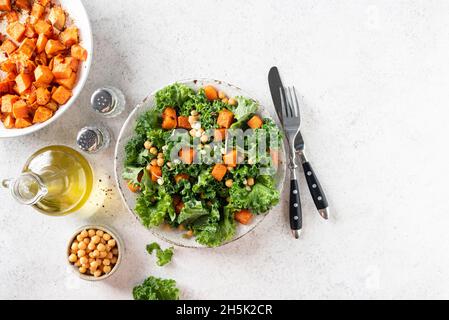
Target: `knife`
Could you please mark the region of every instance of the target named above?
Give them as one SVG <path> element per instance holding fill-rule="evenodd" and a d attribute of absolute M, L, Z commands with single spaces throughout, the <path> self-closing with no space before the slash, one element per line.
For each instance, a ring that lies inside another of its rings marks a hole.
<path fill-rule="evenodd" d="M 307 159 L 305 153 L 305 145 L 300 131 L 296 137 L 294 144 L 296 153 L 297 153 L 302 165 L 308 187 L 315 205 L 319 213 L 324 219 L 328 219 L 329 215 L 329 211 L 327 199 L 316 175 L 310 163 Z M 268 80 L 275 109 L 280 120 L 282 123 L 281 102 L 280 88 L 284 88 L 277 67 L 273 66 L 270 70 L 268 76 Z"/>

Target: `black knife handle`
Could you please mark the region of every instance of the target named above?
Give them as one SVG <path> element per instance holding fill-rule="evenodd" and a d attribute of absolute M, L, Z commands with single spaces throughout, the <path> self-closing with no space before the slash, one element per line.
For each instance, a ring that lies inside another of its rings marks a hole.
<path fill-rule="evenodd" d="M 307 183 L 315 205 L 318 210 L 324 209 L 328 207 L 328 203 L 325 195 L 323 190 L 313 169 L 310 163 L 307 161 L 302 164 Z"/>
<path fill-rule="evenodd" d="M 302 214 L 300 198 L 299 187 L 298 181 L 296 179 L 292 179 L 291 181 L 290 192 L 290 224 L 291 230 L 301 230 L 302 228 Z"/>

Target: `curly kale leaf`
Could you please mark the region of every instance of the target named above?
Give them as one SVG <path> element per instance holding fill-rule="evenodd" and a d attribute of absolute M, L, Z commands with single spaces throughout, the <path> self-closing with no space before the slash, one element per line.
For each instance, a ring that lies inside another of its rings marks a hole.
<path fill-rule="evenodd" d="M 196 95 L 194 90 L 190 88 L 183 84 L 175 83 L 164 88 L 158 91 L 155 96 L 156 104 L 156 109 L 160 111 L 167 107 L 172 107 L 182 111 L 183 106 L 186 101 L 193 99 Z"/>
<path fill-rule="evenodd" d="M 171 279 L 166 279 L 158 278 L 150 276 L 140 285 L 133 288 L 133 298 L 136 300 L 179 300 L 179 295 L 180 291 L 176 286 L 176 281 Z"/>
<path fill-rule="evenodd" d="M 170 247 L 164 250 L 162 250 L 159 244 L 155 242 L 152 243 L 146 246 L 146 248 L 147 252 L 151 255 L 154 251 L 156 251 L 157 263 L 158 266 L 163 266 L 171 262 L 174 252 L 174 247 Z"/>

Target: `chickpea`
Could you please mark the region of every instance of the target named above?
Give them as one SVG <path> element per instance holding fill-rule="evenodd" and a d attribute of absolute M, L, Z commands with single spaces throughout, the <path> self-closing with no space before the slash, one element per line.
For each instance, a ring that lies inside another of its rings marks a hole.
<path fill-rule="evenodd" d="M 224 99 L 226 96 L 224 92 L 220 90 L 219 92 L 218 90 L 218 98 L 220 99 Z"/>
<path fill-rule="evenodd" d="M 248 186 L 253 186 L 255 182 L 254 180 L 255 179 L 251 177 L 247 179 L 247 182 Z"/>
<path fill-rule="evenodd" d="M 83 274 L 87 272 L 87 268 L 84 266 L 79 267 L 79 272 Z"/>
<path fill-rule="evenodd" d="M 118 250 L 119 249 L 115 248 L 113 250 L 112 248 L 112 252 L 114 255 L 118 255 Z"/>
<path fill-rule="evenodd" d="M 114 247 L 115 247 L 116 243 L 117 242 L 113 239 L 109 240 L 107 244 L 109 245 L 107 246 Z"/>
<path fill-rule="evenodd" d="M 79 250 L 77 253 L 78 257 L 80 258 L 86 255 L 86 254 L 85 250 Z"/>
<path fill-rule="evenodd" d="M 158 151 L 156 147 L 151 147 L 150 150 L 149 150 L 151 154 L 156 155 L 157 155 Z"/>
<path fill-rule="evenodd" d="M 95 250 L 96 246 L 94 243 L 90 242 L 87 247 L 88 249 L 92 251 Z"/>
<path fill-rule="evenodd" d="M 94 277 L 100 277 L 102 274 L 103 273 L 99 270 L 98 270 L 94 272 Z"/>
<path fill-rule="evenodd" d="M 114 256 L 111 260 L 110 258 L 111 264 L 116 264 L 117 260 L 117 257 Z"/>
<path fill-rule="evenodd" d="M 77 255 L 73 254 L 72 253 L 69 257 L 69 261 L 73 263 L 75 263 L 78 259 Z"/>
<path fill-rule="evenodd" d="M 106 250 L 106 246 L 104 244 L 100 243 L 97 247 L 98 251 L 101 252 L 105 251 Z"/>
<path fill-rule="evenodd" d="M 90 263 L 90 267 L 93 268 L 99 267 L 98 266 L 98 265 L 97 261 L 93 261 Z"/>
<path fill-rule="evenodd" d="M 78 259 L 74 264 L 76 267 L 80 267 L 81 265 L 81 264 Z"/>
<path fill-rule="evenodd" d="M 83 241 L 87 246 L 90 242 L 90 238 L 84 238 Z"/>
<path fill-rule="evenodd" d="M 230 103 L 229 102 L 229 99 L 225 97 L 225 98 L 222 99 L 222 102 L 226 104 Z"/>
<path fill-rule="evenodd" d="M 106 257 L 108 259 L 112 259 L 114 255 L 112 252 L 109 252 Z"/>
<path fill-rule="evenodd" d="M 191 116 L 197 116 L 198 115 L 198 111 L 194 110 L 191 111 Z"/>
<path fill-rule="evenodd" d="M 94 252 L 91 252 L 88 254 L 90 258 L 94 258 L 95 256 L 94 257 Z"/>
<path fill-rule="evenodd" d="M 98 256 L 102 259 L 106 258 L 107 256 L 107 252 L 105 251 L 101 252 L 100 251 L 100 256 Z"/>
<path fill-rule="evenodd" d="M 102 244 L 106 245 L 107 241 L 105 239 L 101 238 L 101 240 L 100 240 Z"/>
<path fill-rule="evenodd" d="M 103 269 L 104 274 L 105 273 L 109 273 L 111 271 L 111 267 L 108 265 L 109 266 L 104 266 Z"/>
<path fill-rule="evenodd" d="M 162 167 L 164 164 L 164 159 L 162 158 L 158 158 L 156 162 L 157 162 L 157 166 Z"/>
<path fill-rule="evenodd" d="M 93 258 L 89 258 L 88 261 L 89 267 L 91 262 L 92 264 L 92 262 L 96 260 Z"/>
<path fill-rule="evenodd" d="M 208 142 L 209 139 L 207 135 L 202 135 L 200 139 L 201 142 L 204 143 Z"/>
<path fill-rule="evenodd" d="M 193 137 L 195 137 L 197 132 L 195 129 L 191 129 L 189 132 L 189 134 Z"/>
<path fill-rule="evenodd" d="M 84 238 L 79 234 L 76 236 L 76 238 L 78 242 L 82 242 Z"/>
<path fill-rule="evenodd" d="M 71 246 L 71 250 L 77 250 L 78 248 L 78 242 L 76 241 L 74 241 Z"/>
<path fill-rule="evenodd" d="M 172 164 L 169 160 L 166 165 L 170 168 L 172 168 Z"/>
<path fill-rule="evenodd" d="M 157 158 L 164 158 L 164 154 L 161 152 L 157 154 Z"/>
<path fill-rule="evenodd" d="M 98 267 L 100 267 L 102 264 L 102 259 L 98 258 L 94 260 L 96 261 L 94 262 L 96 262 Z"/>
<path fill-rule="evenodd" d="M 97 230 L 96 233 L 97 236 L 102 237 L 104 235 L 104 231 L 100 230 Z"/>
<path fill-rule="evenodd" d="M 78 249 L 83 250 L 85 250 L 87 247 L 86 243 L 83 241 L 78 244 Z"/>
<path fill-rule="evenodd" d="M 106 232 L 103 236 L 103 240 L 104 239 L 107 241 L 111 239 L 111 235 L 110 235 L 107 233 Z"/>
<path fill-rule="evenodd" d="M 83 238 L 86 238 L 88 235 L 88 231 L 86 230 L 82 230 L 80 234 Z"/>
<path fill-rule="evenodd" d="M 250 186 L 246 186 L 245 188 L 247 191 L 251 191 L 251 187 Z"/>
<path fill-rule="evenodd" d="M 88 236 L 91 237 L 95 236 L 96 233 L 94 229 L 89 229 L 88 232 Z"/>
<path fill-rule="evenodd" d="M 94 250 L 93 252 L 93 256 L 94 258 L 99 257 L 100 254 L 98 250 Z"/>
<path fill-rule="evenodd" d="M 237 101 L 233 98 L 229 98 L 228 103 L 230 105 L 235 106 L 237 103 Z"/>
<path fill-rule="evenodd" d="M 243 182 L 244 185 L 247 185 L 248 181 L 247 183 L 247 179 L 244 179 Z"/>
<path fill-rule="evenodd" d="M 231 188 L 233 184 L 233 180 L 231 179 L 229 179 L 225 181 L 225 183 L 226 187 Z"/>
<path fill-rule="evenodd" d="M 192 230 L 188 230 L 183 236 L 186 238 L 191 238 L 193 235 L 193 231 Z"/>
<path fill-rule="evenodd" d="M 80 258 L 80 263 L 83 265 L 88 263 L 88 258 L 85 256 L 84 256 Z"/>
<path fill-rule="evenodd" d="M 148 150 L 152 147 L 153 143 L 152 145 L 152 142 L 151 142 L 147 140 L 147 141 L 144 142 L 144 148 Z"/>
<path fill-rule="evenodd" d="M 108 259 L 104 259 L 102 262 L 104 266 L 109 266 L 110 264 L 110 260 Z"/>
<path fill-rule="evenodd" d="M 97 235 L 96 235 L 92 237 L 91 240 L 94 244 L 96 244 L 100 243 L 100 237 Z"/>

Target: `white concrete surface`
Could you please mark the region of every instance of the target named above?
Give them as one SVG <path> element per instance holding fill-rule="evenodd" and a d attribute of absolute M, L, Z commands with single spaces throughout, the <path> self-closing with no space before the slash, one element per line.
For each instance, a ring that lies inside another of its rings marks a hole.
<path fill-rule="evenodd" d="M 131 299 L 131 288 L 149 275 L 175 278 L 186 299 L 265 298 L 269 299 L 338 298 L 449 298 L 449 239 L 447 130 L 449 83 L 449 3 L 443 0 L 403 1 L 375 0 L 329 1 L 205 1 L 128 1 L 84 0 L 92 21 L 95 45 L 95 59 L 85 90 L 76 104 L 56 123 L 31 136 L 0 141 L 0 178 L 17 174 L 26 158 L 39 147 L 51 144 L 73 145 L 76 131 L 85 124 L 104 122 L 116 135 L 130 109 L 151 91 L 181 78 L 206 77 L 222 79 L 243 87 L 268 106 L 271 102 L 266 74 L 272 65 L 278 66 L 286 83 L 297 85 L 307 104 L 303 111 L 303 134 L 308 145 L 309 156 L 327 192 L 333 216 L 327 223 L 319 217 L 307 192 L 303 189 L 304 230 L 300 241 L 292 239 L 288 228 L 286 199 L 252 234 L 228 246 L 212 250 L 176 249 L 173 264 L 163 268 L 157 267 L 145 250 L 145 244 L 157 240 L 123 208 L 113 180 L 113 149 L 89 158 L 103 184 L 113 189 L 99 213 L 89 219 L 74 215 L 62 218 L 47 217 L 14 202 L 5 191 L 0 192 L 0 298 L 42 299 L 46 298 Z M 126 256 L 119 272 L 109 280 L 99 283 L 84 282 L 67 272 L 65 254 L 66 241 L 77 226 L 99 221 L 117 229 L 126 243 Z M 104 84 L 115 85 L 123 90 L 129 102 L 127 112 L 114 120 L 104 120 L 88 111 L 89 96 L 96 87 Z"/>

